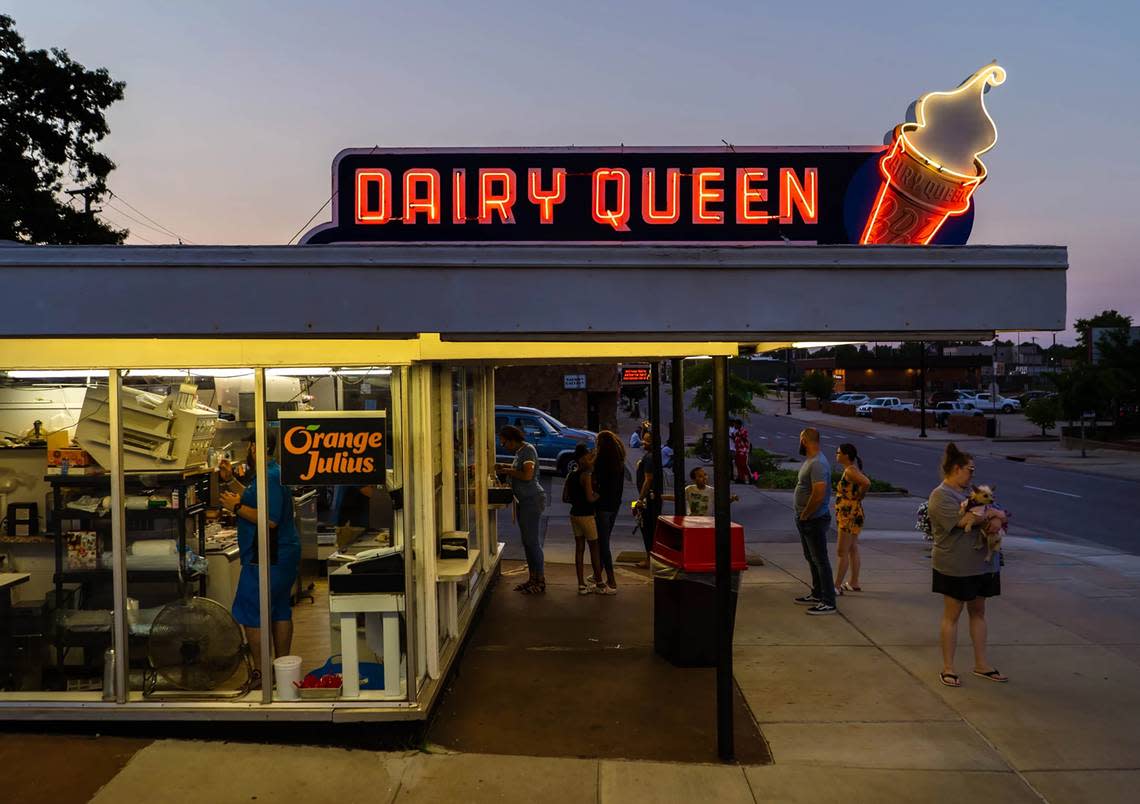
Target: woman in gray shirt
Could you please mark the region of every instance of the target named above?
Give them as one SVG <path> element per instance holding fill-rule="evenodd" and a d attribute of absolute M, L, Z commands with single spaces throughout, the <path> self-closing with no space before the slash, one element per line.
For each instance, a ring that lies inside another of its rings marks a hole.
<path fill-rule="evenodd" d="M 959 621 L 963 607 L 967 609 L 974 654 L 974 674 L 991 681 L 1004 682 L 1009 680 L 989 663 L 986 654 L 987 626 L 985 616 L 986 598 L 1000 595 L 1000 578 L 997 554 L 986 562 L 984 551 L 976 548 L 974 538 L 966 533 L 965 526 L 984 527 L 984 519 L 964 511 L 962 503 L 968 498 L 974 467 L 973 457 L 959 450 L 953 442 L 947 444 L 941 464 L 942 484 L 933 490 L 928 499 L 928 513 L 935 542 L 932 551 L 933 591 L 943 595 L 944 603 L 940 634 L 943 663 L 940 679 L 945 686 L 960 687 L 960 679 L 953 669 Z"/>
<path fill-rule="evenodd" d="M 516 506 L 516 515 L 529 572 L 528 581 L 516 586 L 515 590 L 527 594 L 537 594 L 545 592 L 544 560 L 543 550 L 544 532 L 542 517 L 546 502 L 544 489 L 540 481 L 538 456 L 535 447 L 525 441 L 522 431 L 508 424 L 499 431 L 500 443 L 506 451 L 514 453 L 515 457 L 511 464 L 496 464 L 496 472 L 510 479 Z"/>

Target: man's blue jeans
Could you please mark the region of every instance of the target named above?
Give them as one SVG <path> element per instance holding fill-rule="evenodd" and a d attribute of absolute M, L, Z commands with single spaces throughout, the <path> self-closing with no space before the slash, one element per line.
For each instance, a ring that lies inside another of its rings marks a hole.
<path fill-rule="evenodd" d="M 828 515 L 805 520 L 796 519 L 797 528 L 800 534 L 804 555 L 810 566 L 812 581 L 812 595 L 828 605 L 835 606 L 836 602 L 835 595 L 834 578 L 830 564 L 827 542 L 827 535 L 831 519 Z"/>

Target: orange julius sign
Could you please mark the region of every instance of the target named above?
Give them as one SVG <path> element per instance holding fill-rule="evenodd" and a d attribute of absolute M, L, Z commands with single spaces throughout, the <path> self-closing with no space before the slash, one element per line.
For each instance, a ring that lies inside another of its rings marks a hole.
<path fill-rule="evenodd" d="M 279 414 L 281 425 L 281 456 L 282 482 L 287 485 L 376 485 L 385 483 L 386 449 L 386 417 L 384 411 L 288 412 L 284 411 Z"/>

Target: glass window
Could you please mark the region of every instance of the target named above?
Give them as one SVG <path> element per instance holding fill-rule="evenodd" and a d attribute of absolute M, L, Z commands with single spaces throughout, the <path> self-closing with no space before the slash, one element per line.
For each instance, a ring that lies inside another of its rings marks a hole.
<path fill-rule="evenodd" d="M 396 393 L 390 366 L 329 370 L 284 369 L 267 371 L 267 423 L 270 430 L 280 432 L 278 473 L 290 501 L 299 559 L 289 592 L 270 602 L 275 612 L 291 615 L 287 626 L 274 614 L 274 654 L 300 656 L 299 677 L 339 672 L 343 682 L 341 700 L 398 700 L 406 698 L 404 545 L 403 518 L 397 515 L 403 481 L 397 447 L 402 435 L 394 432 Z M 354 474 L 367 473 L 364 457 L 379 461 L 347 433 L 381 433 L 384 470 L 381 482 L 349 482 Z M 332 441 L 298 440 L 297 433 L 324 433 Z M 297 472 L 288 467 L 292 461 L 299 461 Z M 281 533 L 281 555 L 286 544 Z M 290 454 L 281 454 L 286 443 Z"/>
<path fill-rule="evenodd" d="M 112 592 L 110 482 L 106 449 L 98 459 L 75 442 L 76 428 L 84 420 L 101 419 L 104 436 L 109 418 L 106 401 L 108 377 L 106 369 L 77 372 L 41 371 L 0 372 L 0 699 L 99 699 L 102 694 L 105 658 L 113 645 L 114 598 Z"/>

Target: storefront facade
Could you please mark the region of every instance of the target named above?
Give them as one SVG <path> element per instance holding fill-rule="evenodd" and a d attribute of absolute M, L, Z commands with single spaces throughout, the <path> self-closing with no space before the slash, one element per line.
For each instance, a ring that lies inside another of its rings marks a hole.
<path fill-rule="evenodd" d="M 500 566 L 497 508 L 504 500 L 494 478 L 496 367 L 645 364 L 666 359 L 747 355 L 807 342 L 989 339 L 995 331 L 1063 329 L 1067 250 L 1050 246 L 965 246 L 992 128 L 978 88 L 1005 78 L 993 64 L 962 85 L 979 108 L 969 176 L 916 151 L 920 124 L 899 126 L 892 146 L 784 149 L 369 149 L 342 152 L 333 163 L 333 220 L 307 233 L 300 247 L 0 247 L 0 281 L 12 303 L 0 323 L 0 412 L 11 448 L 0 450 L 0 489 L 15 527 L 3 533 L 2 606 L 8 637 L 0 650 L 0 716 L 7 718 L 379 720 L 426 718 Z M 292 700 L 270 684 L 274 645 L 289 638 L 305 672 L 340 658 L 346 683 L 337 698 Z M 294 549 L 288 519 L 295 525 L 300 577 L 279 589 L 278 563 L 249 560 Z M 250 656 L 237 658 L 231 614 L 274 626 L 250 631 Z M 233 494 L 222 459 L 239 462 L 248 449 L 254 483 Z M 294 470 L 286 453 L 270 464 L 273 441 L 311 465 Z M 260 689 L 250 689 L 246 670 L 257 663 L 265 674 Z M 213 655 L 226 678 L 197 677 Z M 294 625 L 281 629 L 284 590 Z M 306 577 L 306 568 L 323 559 L 329 571 Z M 727 554 L 727 502 L 719 520 Z M 85 454 L 63 452 L 74 436 Z"/>
<path fill-rule="evenodd" d="M 405 586 L 399 606 L 401 657 L 400 688 L 327 702 L 275 700 L 269 687 L 232 700 L 151 700 L 141 688 L 148 650 L 127 600 L 151 598 L 156 607 L 180 595 L 173 586 L 165 597 L 143 586 L 129 562 L 136 517 L 123 505 L 137 481 L 113 461 L 106 478 L 113 502 L 109 509 L 110 587 L 89 596 L 112 615 L 92 651 L 111 646 L 117 655 L 114 695 L 44 683 L 38 689 L 0 691 L 0 710 L 8 717 L 237 718 L 393 719 L 425 716 L 498 564 L 500 536 L 487 498 L 493 459 L 493 372 L 496 365 L 640 361 L 772 349 L 803 340 L 982 338 L 996 329 L 1045 329 L 1063 326 L 1066 252 L 1054 247 L 882 248 L 842 247 L 615 247 L 326 246 L 322 247 L 0 248 L 0 276 L 17 297 L 36 299 L 0 323 L 0 369 L 45 375 L 19 381 L 85 388 L 163 374 L 179 383 L 229 372 L 252 378 L 254 416 L 245 429 L 259 435 L 269 429 L 275 382 L 299 375 L 318 409 L 330 373 L 359 384 L 361 375 L 389 388 L 386 405 L 392 452 L 388 486 L 402 491 L 404 505 L 391 516 L 391 542 L 405 561 Z M 437 556 L 441 533 L 467 529 L 475 559 L 460 577 L 440 574 Z M 972 271 L 994 292 L 964 308 L 946 302 L 946 292 Z M 629 289 L 657 287 L 661 298 L 700 298 L 699 305 L 629 307 Z M 29 292 L 54 286 L 76 298 L 95 299 L 79 317 L 53 313 L 55 295 Z M 556 308 L 495 302 L 521 281 L 540 299 L 563 294 Z M 20 571 L 20 556 L 51 544 L 51 536 L 30 537 L 7 548 Z M 263 663 L 271 656 L 268 629 L 261 629 Z M 1010 293 L 1028 300 L 1014 309 L 1002 302 Z M 306 671 L 327 656 L 306 656 Z M 54 655 L 56 632 L 42 649 Z M 16 586 L 13 606 L 27 602 Z M 55 584 L 40 578 L 40 594 Z"/>

